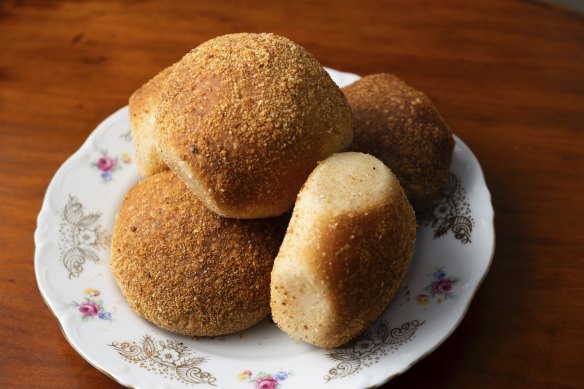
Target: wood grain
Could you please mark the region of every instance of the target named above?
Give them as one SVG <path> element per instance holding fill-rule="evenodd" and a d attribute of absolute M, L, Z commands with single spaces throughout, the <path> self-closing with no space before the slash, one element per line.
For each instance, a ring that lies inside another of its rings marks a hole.
<path fill-rule="evenodd" d="M 274 2 L 196 1 L 37 1 L 0 1 L 0 379 L 0 387 L 47 388 L 116 388 L 116 383 L 89 365 L 68 345 L 37 290 L 33 265 L 33 233 L 46 186 L 60 164 L 74 152 L 102 119 L 126 103 L 128 96 L 147 79 L 201 42 L 223 33 L 271 31 L 288 37 L 308 48 L 325 65 L 355 73 L 393 72 L 428 94 L 458 135 L 473 149 L 483 166 L 496 211 L 497 247 L 493 266 L 461 326 L 439 349 L 384 387 L 390 388 L 423 387 L 580 387 L 584 381 L 584 265 L 584 183 L 584 17 L 546 4 L 527 1 L 370 1 L 366 6 L 346 0 L 330 2 Z"/>

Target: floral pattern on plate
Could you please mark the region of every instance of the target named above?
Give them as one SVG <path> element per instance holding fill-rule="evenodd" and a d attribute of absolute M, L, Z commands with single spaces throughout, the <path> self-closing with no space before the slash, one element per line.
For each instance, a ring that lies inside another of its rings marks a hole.
<path fill-rule="evenodd" d="M 88 260 L 95 263 L 99 262 L 104 250 L 108 249 L 111 238 L 109 234 L 100 224 L 101 213 L 97 212 L 93 213 L 86 213 L 83 206 L 79 201 L 76 196 L 69 195 L 69 198 L 62 212 L 59 231 L 61 237 L 59 246 L 61 253 L 61 261 L 67 270 L 69 279 L 78 277 L 84 271 L 84 265 Z"/>
<path fill-rule="evenodd" d="M 100 291 L 92 288 L 88 288 L 84 290 L 85 298 L 81 303 L 73 302 L 72 306 L 77 308 L 82 315 L 81 318 L 82 321 L 87 321 L 91 319 L 99 318 L 101 320 L 110 321 L 112 320 L 112 316 L 111 312 L 105 310 L 102 299 L 96 299 L 100 295 Z"/>
<path fill-rule="evenodd" d="M 124 165 L 130 164 L 132 160 L 129 152 L 123 152 L 120 157 L 113 157 L 109 156 L 107 150 L 102 150 L 101 155 L 96 161 L 92 163 L 92 166 L 96 168 L 101 172 L 100 175 L 102 181 L 106 183 L 112 180 L 113 176 L 113 173 L 122 169 L 122 165 L 120 163 L 120 159 Z"/>
<path fill-rule="evenodd" d="M 160 340 L 157 341 L 149 335 L 145 335 L 138 343 L 126 341 L 120 343 L 115 341 L 110 344 L 119 354 L 122 358 L 137 365 L 142 368 L 172 379 L 177 379 L 181 382 L 187 384 L 207 384 L 215 387 L 216 378 L 211 374 L 202 370 L 199 366 L 205 363 L 209 358 L 202 356 L 190 349 L 182 343 L 169 340 L 164 341 Z"/>
<path fill-rule="evenodd" d="M 449 177 L 448 183 L 441 193 L 440 197 L 434 201 L 430 209 L 427 211 L 422 219 L 421 224 L 433 228 L 435 239 L 444 236 L 451 230 L 455 238 L 464 244 L 470 244 L 473 228 L 475 224 L 468 199 L 460 177 L 452 172 Z"/>
<path fill-rule="evenodd" d="M 291 372 L 283 371 L 279 371 L 275 373 L 271 374 L 266 373 L 261 371 L 254 375 L 253 375 L 251 371 L 247 370 L 238 374 L 239 380 L 246 380 L 251 383 L 254 383 L 254 389 L 279 389 L 283 388 L 282 382 L 286 380 L 291 374 Z"/>
<path fill-rule="evenodd" d="M 459 277 L 448 276 L 444 270 L 444 267 L 440 267 L 430 274 L 433 279 L 425 288 L 427 294 L 419 294 L 416 299 L 420 305 L 428 305 L 431 299 L 435 299 L 439 304 L 444 300 L 455 298 L 457 296 L 453 291 L 453 287 L 462 279 Z"/>
<path fill-rule="evenodd" d="M 350 376 L 359 372 L 365 367 L 370 367 L 379 362 L 381 356 L 385 356 L 396 351 L 407 342 L 411 341 L 419 327 L 425 323 L 416 319 L 403 324 L 399 327 L 391 328 L 388 322 L 382 321 L 365 332 L 355 340 L 349 343 L 348 347 L 340 349 L 327 353 L 328 358 L 335 361 L 339 363 L 324 376 L 326 382 L 336 379 Z"/>

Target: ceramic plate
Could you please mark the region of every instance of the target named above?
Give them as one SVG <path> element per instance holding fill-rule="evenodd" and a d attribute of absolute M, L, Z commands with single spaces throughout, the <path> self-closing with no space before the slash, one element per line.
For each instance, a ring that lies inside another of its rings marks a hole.
<path fill-rule="evenodd" d="M 414 259 L 405 281 L 386 312 L 358 339 L 343 349 L 325 350 L 291 340 L 268 320 L 242 333 L 214 338 L 193 339 L 168 333 L 138 317 L 127 305 L 110 274 L 109 265 L 109 244 L 115 216 L 127 190 L 141 178 L 136 166 L 129 126 L 128 111 L 125 107 L 112 114 L 95 129 L 80 149 L 61 166 L 49 185 L 38 220 L 36 234 L 35 270 L 40 291 L 73 348 L 91 364 L 123 385 L 139 388 L 202 387 L 212 386 L 225 389 L 366 388 L 378 386 L 407 369 L 442 343 L 459 324 L 490 265 L 494 248 L 493 208 L 479 163 L 467 146 L 457 137 L 449 183 L 427 218 L 419 223 Z M 358 76 L 328 69 L 331 75 L 340 86 L 356 81 Z"/>

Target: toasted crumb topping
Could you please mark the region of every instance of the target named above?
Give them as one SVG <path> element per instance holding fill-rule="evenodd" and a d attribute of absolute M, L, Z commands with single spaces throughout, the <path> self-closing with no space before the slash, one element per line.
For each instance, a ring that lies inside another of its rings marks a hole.
<path fill-rule="evenodd" d="M 142 180 L 128 192 L 117 216 L 113 235 L 111 267 L 119 286 L 131 307 L 140 315 L 161 327 L 176 333 L 201 336 L 225 334 L 245 329 L 262 319 L 269 313 L 269 295 L 270 271 L 284 233 L 286 218 L 254 220 L 238 220 L 222 218 L 207 209 L 172 172 L 166 171 Z"/>
<path fill-rule="evenodd" d="M 397 176 L 416 212 L 423 211 L 439 193 L 441 188 L 447 183 L 454 144 L 452 132 L 428 97 L 423 93 L 411 87 L 393 74 L 374 74 L 361 79 L 343 89 L 353 112 L 353 121 L 354 139 L 349 149 L 374 155 L 385 163 Z"/>
<path fill-rule="evenodd" d="M 217 208 L 252 213 L 257 209 L 268 208 L 267 214 L 278 215 L 291 207 L 301 186 L 318 161 L 349 144 L 352 136 L 350 107 L 342 93 L 315 58 L 303 48 L 286 38 L 271 34 L 250 34 L 245 33 L 221 36 L 204 43 L 189 53 L 178 63 L 167 84 L 157 119 L 157 142 L 164 155 L 175 156 L 173 161 L 166 161 L 186 182 L 190 179 L 201 181 L 196 185 L 203 185 Z"/>

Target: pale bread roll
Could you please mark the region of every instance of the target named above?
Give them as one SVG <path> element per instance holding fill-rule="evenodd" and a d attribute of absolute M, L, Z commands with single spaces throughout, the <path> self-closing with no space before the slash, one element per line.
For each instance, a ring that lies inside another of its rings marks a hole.
<path fill-rule="evenodd" d="M 348 152 L 333 155 L 320 163 L 310 176 L 299 194 L 285 238 L 274 264 L 271 276 L 271 307 L 273 319 L 280 328 L 293 338 L 326 348 L 333 348 L 344 344 L 367 328 L 386 308 L 403 279 L 412 257 L 416 230 L 414 213 L 396 177 L 380 160 L 365 154 Z"/>
<path fill-rule="evenodd" d="M 136 163 L 139 170 L 144 177 L 169 169 L 158 155 L 154 138 L 154 131 L 156 111 L 161 98 L 162 90 L 169 75 L 172 71 L 173 66 L 169 66 L 163 70 L 133 93 L 129 99 L 130 128 L 134 145 L 136 157 Z"/>
<path fill-rule="evenodd" d="M 245 219 L 278 216 L 291 208 L 303 183 L 319 161 L 349 145 L 352 138 L 351 111 L 345 97 L 321 65 L 308 51 L 286 38 L 271 34 L 242 33 L 221 36 L 204 43 L 184 56 L 177 64 L 166 85 L 156 121 L 156 141 L 161 157 L 177 175 L 211 210 L 224 217 Z"/>
<path fill-rule="evenodd" d="M 271 268 L 284 234 L 287 218 L 252 220 L 225 219 L 208 210 L 171 171 L 166 171 L 145 178 L 129 190 L 116 217 L 112 240 L 111 271 L 129 305 L 137 314 L 162 328 L 175 333 L 193 336 L 208 336 L 225 334 L 243 330 L 257 323 L 269 314 L 269 289 Z"/>

